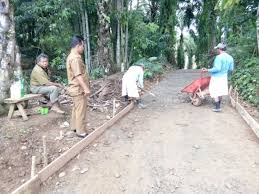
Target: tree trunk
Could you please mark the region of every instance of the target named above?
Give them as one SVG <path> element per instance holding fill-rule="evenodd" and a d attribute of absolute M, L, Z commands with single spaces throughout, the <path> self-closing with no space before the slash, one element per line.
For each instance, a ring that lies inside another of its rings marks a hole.
<path fill-rule="evenodd" d="M 257 46 L 258 50 L 257 50 L 259 54 L 259 5 L 258 3 L 257 14 L 256 26 L 257 36 Z"/>
<path fill-rule="evenodd" d="M 153 0 L 151 0 L 150 5 L 150 20 L 151 22 L 155 22 L 156 16 L 158 12 L 159 7 L 157 2 Z"/>
<path fill-rule="evenodd" d="M 86 27 L 86 21 L 84 8 L 82 0 L 80 0 L 79 5 L 80 3 L 80 12 L 82 25 L 82 29 L 84 40 L 88 39 L 87 38 Z M 88 42 L 84 41 L 84 61 L 86 66 L 86 70 L 88 74 L 89 72 L 87 61 L 87 43 Z"/>
<path fill-rule="evenodd" d="M 126 0 L 126 4 L 125 6 L 127 15 L 127 19 L 125 29 L 125 45 L 124 54 L 124 58 L 123 62 L 126 69 L 128 68 L 128 42 L 129 38 L 128 31 L 128 23 L 129 21 L 128 16 L 129 18 L 128 13 L 128 0 Z"/>
<path fill-rule="evenodd" d="M 121 72 L 124 72 L 125 68 L 125 65 L 123 60 L 125 56 L 124 57 L 125 51 L 125 43 L 124 39 L 125 41 L 124 37 L 125 39 L 123 31 L 123 27 L 121 24 L 121 31 L 120 29 L 121 33 L 121 41 L 120 39 L 121 43 L 121 49 L 120 47 L 121 53 L 121 60 L 122 58 L 121 62 L 122 60 L 121 65 Z"/>
<path fill-rule="evenodd" d="M 121 52 L 120 47 L 121 47 L 121 43 L 120 39 L 121 41 L 120 30 L 120 0 L 117 0 L 116 3 L 116 7 L 118 15 L 117 18 L 117 28 L 116 33 L 117 31 L 116 36 L 116 61 L 117 69 L 120 69 L 121 65 L 120 62 L 121 64 L 121 55 L 120 57 Z"/>
<path fill-rule="evenodd" d="M 9 5 L 9 0 L 0 0 L 0 104 L 3 103 L 4 99 L 9 97 L 9 87 L 10 89 L 12 75 L 14 74 L 18 76 L 22 76 L 19 48 L 17 47 L 15 39 L 15 27 L 13 15 L 13 11 Z"/>
<path fill-rule="evenodd" d="M 126 30 L 125 35 L 125 53 L 124 60 L 125 68 L 127 69 L 129 65 L 128 62 L 128 43 L 129 39 L 128 30 L 128 20 L 126 25 L 125 29 L 126 27 L 125 32 Z"/>
<path fill-rule="evenodd" d="M 99 21 L 99 25 L 98 42 L 98 48 L 97 55 L 99 62 L 100 66 L 104 68 L 106 73 L 108 73 L 111 71 L 111 67 L 110 58 L 109 59 L 110 53 L 109 46 L 110 40 L 109 21 L 107 21 L 107 15 L 109 10 L 110 0 L 101 0 L 98 4 L 97 8 L 97 12 Z"/>
<path fill-rule="evenodd" d="M 87 49 L 87 63 L 89 72 L 91 72 L 91 57 L 90 38 L 89 23 L 88 17 L 87 10 L 85 10 L 85 19 L 86 23 L 85 21 L 86 27 L 86 33 Z"/>
<path fill-rule="evenodd" d="M 212 49 L 213 51 L 213 49 L 216 45 L 217 44 L 216 41 L 217 28 L 216 25 L 217 25 L 216 21 L 215 10 L 213 14 L 212 13 L 214 21 L 211 27 L 212 27 L 211 30 L 211 40 L 208 41 L 210 41 L 209 46 L 210 44 L 209 52 L 209 54 Z"/>
<path fill-rule="evenodd" d="M 138 11 L 140 4 L 140 0 L 137 0 L 136 8 Z"/>

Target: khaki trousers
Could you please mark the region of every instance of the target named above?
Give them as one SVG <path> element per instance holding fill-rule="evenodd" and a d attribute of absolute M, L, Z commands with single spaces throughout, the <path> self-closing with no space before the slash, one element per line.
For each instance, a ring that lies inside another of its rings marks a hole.
<path fill-rule="evenodd" d="M 31 86 L 31 92 L 35 94 L 42 94 L 46 95 L 50 98 L 50 102 L 53 104 L 58 101 L 58 97 L 60 93 L 61 89 L 55 86 Z"/>
<path fill-rule="evenodd" d="M 72 130 L 76 129 L 77 134 L 79 134 L 86 133 L 87 131 L 86 123 L 87 113 L 87 97 L 83 96 L 84 95 L 81 95 L 73 97 L 73 104 L 71 120 L 71 128 Z"/>

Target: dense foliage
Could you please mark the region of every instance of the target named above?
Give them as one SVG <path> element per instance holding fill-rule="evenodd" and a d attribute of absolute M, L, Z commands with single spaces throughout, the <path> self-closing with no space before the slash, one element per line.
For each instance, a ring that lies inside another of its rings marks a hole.
<path fill-rule="evenodd" d="M 256 26 L 256 16 L 259 0 L 179 0 L 175 1 L 169 0 L 80 0 L 73 1 L 66 0 L 12 0 L 16 25 L 16 37 L 21 50 L 24 67 L 29 68 L 33 66 L 35 58 L 41 51 L 49 55 L 54 79 L 59 81 L 66 82 L 65 67 L 65 61 L 69 48 L 69 40 L 73 34 L 82 34 L 86 39 L 88 52 L 84 55 L 86 63 L 90 63 L 89 72 L 92 78 L 96 79 L 110 73 L 115 70 L 124 70 L 141 59 L 147 66 L 145 77 L 150 78 L 163 72 L 163 64 L 170 64 L 175 68 L 191 68 L 194 63 L 199 67 L 212 67 L 215 54 L 212 48 L 219 42 L 226 42 L 228 46 L 228 52 L 235 58 L 235 70 L 231 80 L 233 85 L 238 89 L 240 95 L 246 100 L 253 104 L 258 106 L 258 97 L 255 92 L 258 88 L 258 49 L 259 39 L 257 34 L 259 26 Z M 157 57 L 158 61 L 149 61 L 149 57 Z"/>

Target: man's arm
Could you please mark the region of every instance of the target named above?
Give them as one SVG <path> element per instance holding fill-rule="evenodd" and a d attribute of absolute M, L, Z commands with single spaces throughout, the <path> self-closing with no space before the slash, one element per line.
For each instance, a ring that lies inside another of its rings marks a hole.
<path fill-rule="evenodd" d="M 86 96 L 90 95 L 90 90 L 84 80 L 83 76 L 81 74 L 75 77 L 75 78 L 83 89 L 85 97 Z"/>
<path fill-rule="evenodd" d="M 138 80 L 138 84 L 140 88 L 144 88 L 144 71 L 143 70 L 139 73 Z"/>
<path fill-rule="evenodd" d="M 216 57 L 214 61 L 214 65 L 213 68 L 209 69 L 208 70 L 209 73 L 215 73 L 220 71 L 221 69 L 221 59 L 218 57 Z"/>
<path fill-rule="evenodd" d="M 63 85 L 59 83 L 51 82 L 50 81 L 47 83 L 43 85 L 48 86 L 54 86 L 58 87 L 63 88 Z"/>

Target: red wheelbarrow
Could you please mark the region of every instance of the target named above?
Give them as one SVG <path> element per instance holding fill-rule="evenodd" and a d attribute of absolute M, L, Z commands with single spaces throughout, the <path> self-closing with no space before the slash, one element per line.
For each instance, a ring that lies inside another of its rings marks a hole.
<path fill-rule="evenodd" d="M 202 104 L 202 100 L 206 98 L 205 97 L 209 95 L 209 85 L 211 77 L 210 76 L 206 77 L 203 77 L 202 73 L 201 75 L 202 76 L 198 79 L 194 81 L 183 89 L 182 88 L 181 92 L 185 92 L 189 94 L 190 94 L 191 103 L 195 106 L 200 106 Z"/>

